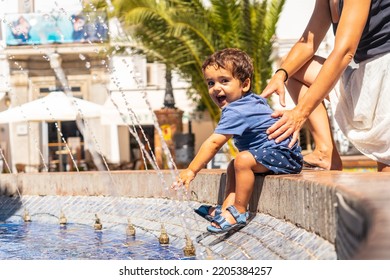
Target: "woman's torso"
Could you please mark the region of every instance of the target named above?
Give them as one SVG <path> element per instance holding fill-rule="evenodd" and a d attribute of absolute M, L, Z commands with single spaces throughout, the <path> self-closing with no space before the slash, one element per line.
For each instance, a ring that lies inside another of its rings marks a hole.
<path fill-rule="evenodd" d="M 355 62 L 358 63 L 365 60 L 384 53 L 390 52 L 390 0 L 372 0 L 368 19 L 354 57 Z M 344 0 L 329 0 L 329 2 L 334 32 L 336 32 L 339 19 L 343 11 Z"/>

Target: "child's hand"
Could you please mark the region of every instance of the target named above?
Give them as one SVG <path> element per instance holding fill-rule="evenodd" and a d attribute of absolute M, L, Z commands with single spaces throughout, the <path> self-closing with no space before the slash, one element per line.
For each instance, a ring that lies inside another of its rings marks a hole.
<path fill-rule="evenodd" d="M 189 169 L 184 169 L 179 175 L 178 179 L 172 184 L 171 188 L 173 189 L 177 189 L 184 185 L 188 190 L 190 182 L 194 179 L 196 175 L 193 171 Z"/>
<path fill-rule="evenodd" d="M 176 190 L 176 191 L 183 187 L 184 184 L 183 183 L 181 179 L 179 178 L 171 185 L 171 189 Z"/>

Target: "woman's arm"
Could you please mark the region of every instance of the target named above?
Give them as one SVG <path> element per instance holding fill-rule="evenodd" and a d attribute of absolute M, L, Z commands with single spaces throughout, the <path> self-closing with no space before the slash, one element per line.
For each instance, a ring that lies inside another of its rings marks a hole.
<path fill-rule="evenodd" d="M 329 1 L 319 0 L 316 3 L 312 14 L 307 26 L 298 41 L 294 45 L 283 61 L 281 67 L 287 71 L 289 77 L 291 77 L 304 65 L 311 59 L 312 59 L 325 36 L 331 24 L 329 8 Z M 285 107 L 284 83 L 283 82 L 286 77 L 282 71 L 274 74 L 267 86 L 263 91 L 261 95 L 266 98 L 275 93 L 279 94 L 280 104 Z"/>
<path fill-rule="evenodd" d="M 349 0 L 345 0 L 343 10 L 340 19 L 335 37 L 335 46 L 331 53 L 325 62 L 313 84 L 309 88 L 305 95 L 300 99 L 297 105 L 293 110 L 283 112 L 279 111 L 275 111 L 274 116 L 279 116 L 282 118 L 268 129 L 269 137 L 279 142 L 285 139 L 292 134 L 293 138 L 290 144 L 291 147 L 297 140 L 300 129 L 310 114 L 324 99 L 335 85 L 345 69 L 352 59 L 356 50 L 366 23 L 370 8 L 371 0 L 361 0 L 357 1 Z M 317 0 L 315 9 L 304 34 L 303 38 L 307 38 L 314 50 L 318 43 L 319 36 L 314 32 L 318 32 L 323 37 L 325 29 L 320 26 L 329 27 L 331 17 L 329 11 L 329 5 L 325 12 L 325 3 L 330 2 L 327 0 Z M 292 75 L 307 61 L 309 51 L 305 50 L 298 42 L 293 48 L 282 65 L 287 71 L 291 71 Z M 322 14 L 327 14 L 327 19 L 324 18 Z M 303 50 L 303 54 L 299 54 L 299 50 Z"/>

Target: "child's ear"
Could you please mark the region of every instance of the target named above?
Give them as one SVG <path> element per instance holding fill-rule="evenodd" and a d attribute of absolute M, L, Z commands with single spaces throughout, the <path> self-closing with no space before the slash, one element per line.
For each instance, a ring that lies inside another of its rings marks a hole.
<path fill-rule="evenodd" d="M 243 89 L 244 92 L 248 92 L 251 86 L 251 81 L 248 77 L 243 83 L 242 85 Z"/>

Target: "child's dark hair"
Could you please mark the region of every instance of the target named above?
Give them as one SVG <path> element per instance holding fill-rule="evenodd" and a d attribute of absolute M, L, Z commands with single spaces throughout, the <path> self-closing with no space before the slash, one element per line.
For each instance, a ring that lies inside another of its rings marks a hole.
<path fill-rule="evenodd" d="M 248 77 L 252 81 L 254 67 L 251 59 L 248 54 L 241 50 L 236 48 L 227 48 L 216 52 L 207 58 L 204 62 L 202 66 L 202 72 L 209 66 L 213 66 L 217 68 L 222 67 L 220 68 L 231 70 L 234 78 L 238 79 L 243 83 Z"/>

